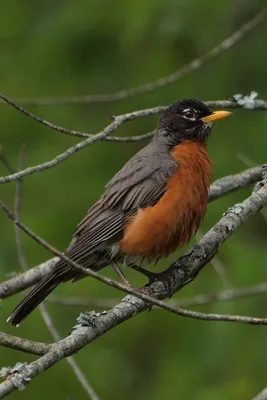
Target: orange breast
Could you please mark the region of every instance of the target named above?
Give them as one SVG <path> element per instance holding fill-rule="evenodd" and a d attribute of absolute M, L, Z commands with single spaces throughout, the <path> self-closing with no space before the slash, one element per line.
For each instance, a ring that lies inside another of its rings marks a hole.
<path fill-rule="evenodd" d="M 121 249 L 126 255 L 139 256 L 153 260 L 165 257 L 179 247 L 188 242 L 197 229 L 206 212 L 208 196 L 208 188 L 210 183 L 212 168 L 212 162 L 206 151 L 206 147 L 202 144 L 195 142 L 187 141 L 176 146 L 171 155 L 177 160 L 179 166 L 178 170 L 169 180 L 167 186 L 167 190 L 157 204 L 151 207 L 140 209 L 125 228 L 124 237 L 120 243 Z"/>

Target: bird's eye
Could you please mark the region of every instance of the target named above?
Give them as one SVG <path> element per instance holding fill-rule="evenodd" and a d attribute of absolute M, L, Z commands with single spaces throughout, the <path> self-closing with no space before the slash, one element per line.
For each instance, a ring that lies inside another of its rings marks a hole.
<path fill-rule="evenodd" d="M 184 110 L 182 114 L 183 114 L 184 117 L 191 120 L 195 120 L 196 119 L 196 115 L 194 111 L 191 109 L 187 109 L 185 110 Z"/>

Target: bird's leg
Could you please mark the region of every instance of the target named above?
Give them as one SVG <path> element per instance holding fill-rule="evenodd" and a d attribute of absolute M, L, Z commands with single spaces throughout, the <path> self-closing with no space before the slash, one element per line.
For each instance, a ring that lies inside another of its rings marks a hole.
<path fill-rule="evenodd" d="M 121 279 L 124 285 L 128 287 L 131 287 L 131 285 L 122 271 L 118 265 L 115 261 L 112 261 L 111 264 L 112 267 L 117 274 Z"/>

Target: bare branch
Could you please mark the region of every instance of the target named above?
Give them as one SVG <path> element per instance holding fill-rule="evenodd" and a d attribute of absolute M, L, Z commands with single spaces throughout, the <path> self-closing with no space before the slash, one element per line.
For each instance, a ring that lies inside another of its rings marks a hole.
<path fill-rule="evenodd" d="M 215 303 L 218 302 L 230 301 L 256 295 L 267 293 L 267 281 L 254 286 L 240 289 L 228 289 L 215 293 L 205 293 L 197 295 L 191 298 L 185 298 L 177 300 L 172 300 L 167 303 L 177 307 L 192 307 Z M 79 307 L 103 309 L 114 307 L 120 300 L 115 298 L 103 298 L 99 299 L 95 298 L 91 298 L 91 299 L 73 296 L 51 295 L 45 300 L 47 302 L 69 307 Z M 154 306 L 153 310 L 160 310 L 162 309 Z"/>
<path fill-rule="evenodd" d="M 81 266 L 59 252 L 20 222 L 15 220 L 10 210 L 0 201 L 0 206 L 10 219 L 26 233 L 36 241 L 56 255 L 63 259 L 70 265 L 86 274 L 95 278 L 109 285 L 125 292 L 133 295 L 144 301 L 160 307 L 176 314 L 203 320 L 219 320 L 235 322 L 242 322 L 254 324 L 266 324 L 267 320 L 259 318 L 232 316 L 219 316 L 216 314 L 203 314 L 176 308 L 154 298 L 150 294 L 154 292 L 153 287 L 153 283 L 146 287 L 146 291 L 141 292 L 123 285 L 111 279 L 107 278 L 92 270 Z M 225 224 L 221 233 L 221 240 L 223 241 L 231 235 L 233 231 L 251 215 L 260 210 L 263 206 L 267 204 L 267 188 L 265 184 L 262 188 L 255 192 L 247 199 L 242 203 L 235 206 L 227 211 L 224 215 L 223 219 Z M 177 280 L 174 274 L 172 283 L 168 277 L 169 287 L 168 294 L 174 293 L 181 288 L 174 286 L 172 289 L 172 284 L 177 285 Z M 209 248 L 205 255 L 204 260 L 197 272 L 216 254 L 212 253 Z M 166 272 L 169 274 L 173 271 L 174 267 L 184 274 L 184 266 L 181 270 L 179 260 Z M 203 237 L 205 238 L 210 235 L 215 233 L 219 226 L 216 226 Z M 192 277 L 187 277 L 182 286 Z M 164 277 L 158 279 L 163 283 Z M 143 293 L 150 293 L 148 295 Z M 238 217 L 237 219 L 232 216 Z"/>
<path fill-rule="evenodd" d="M 125 122 L 138 118 L 145 117 L 151 115 L 157 114 L 166 108 L 163 107 L 157 107 L 148 109 L 136 111 L 129 113 L 113 117 L 113 122 L 100 132 L 92 136 L 91 136 L 60 154 L 48 162 L 27 168 L 19 172 L 2 177 L 0 177 L 0 183 L 7 183 L 38 172 L 41 172 L 47 169 L 54 167 L 65 160 L 69 157 L 92 144 L 94 142 L 103 140 L 111 134 L 121 125 Z M 260 100 L 250 99 L 249 95 L 245 101 L 240 94 L 238 100 L 226 101 L 207 102 L 210 106 L 217 103 L 217 107 L 238 107 L 247 108 L 255 110 L 263 109 L 267 109 L 267 102 Z M 19 106 L 5 96 L 0 93 L 0 97 L 9 104 L 18 110 L 37 121 L 54 130 L 71 135 L 79 135 L 82 133 L 57 126 L 47 121 L 43 120 Z M 83 133 L 81 135 L 89 135 Z M 118 138 L 116 138 L 117 142 Z"/>
<path fill-rule="evenodd" d="M 233 192 L 240 188 L 244 188 L 253 183 L 255 183 L 261 179 L 263 171 L 263 166 L 257 166 L 259 167 L 254 167 L 237 174 L 231 175 L 221 178 L 217 180 L 211 185 L 209 193 L 209 202 L 213 201 L 223 196 Z"/>
<path fill-rule="evenodd" d="M 137 142 L 145 140 L 150 138 L 154 135 L 154 131 L 139 135 L 127 137 L 121 137 L 107 136 L 107 137 L 103 139 L 103 141 L 120 142 Z"/>
<path fill-rule="evenodd" d="M 267 400 L 267 388 L 263 389 L 255 398 L 254 396 L 252 400 Z"/>
<path fill-rule="evenodd" d="M 202 67 L 204 64 L 220 55 L 231 48 L 243 39 L 261 23 L 265 20 L 267 14 L 266 9 L 264 9 L 252 19 L 246 23 L 242 25 L 240 29 L 235 32 L 218 45 L 202 56 L 196 59 L 169 75 L 152 82 L 134 88 L 123 90 L 109 94 L 102 94 L 62 97 L 23 98 L 17 99 L 18 102 L 22 105 L 37 105 L 39 106 L 81 104 L 96 103 L 120 101 L 134 96 L 151 92 L 175 82 L 192 72 Z"/>
<path fill-rule="evenodd" d="M 160 108 L 154 108 L 150 109 L 142 110 L 118 116 L 115 117 L 114 121 L 103 130 L 70 148 L 56 157 L 50 161 L 42 164 L 27 168 L 24 170 L 11 175 L 0 178 L 0 183 L 7 183 L 38 172 L 41 172 L 49 168 L 51 168 L 57 165 L 75 153 L 85 148 L 95 142 L 102 140 L 116 130 L 123 122 L 131 120 L 140 117 L 151 115 L 158 113 Z M 64 128 L 54 126 L 52 127 L 50 123 L 48 123 L 52 129 L 60 130 L 58 131 L 66 133 L 77 132 L 75 131 L 71 131 Z M 0 93 L 0 97 L 4 97 Z"/>
<path fill-rule="evenodd" d="M 6 96 L 0 93 L 0 99 L 12 106 L 14 108 L 35 121 L 53 130 L 66 134 L 73 136 L 84 137 L 90 137 L 92 138 L 96 136 L 83 132 L 68 129 L 54 124 L 41 118 L 30 112 L 25 109 Z M 120 126 L 123 122 L 128 121 L 135 119 L 157 114 L 164 110 L 167 107 L 156 107 L 147 109 L 140 110 L 112 117 L 112 123 L 108 126 L 112 126 L 114 128 L 108 134 L 112 133 L 116 129 Z M 103 137 L 98 138 L 98 140 L 102 140 L 106 137 L 103 134 Z M 238 103 L 235 101 L 232 102 L 235 103 L 238 107 Z"/>
<path fill-rule="evenodd" d="M 231 286 L 226 269 L 224 265 L 217 256 L 214 256 L 212 260 L 210 262 L 216 272 L 220 278 L 225 288 L 230 288 Z M 203 234 L 200 229 L 199 229 L 195 236 L 195 237 L 198 242 L 203 235 Z"/>
<path fill-rule="evenodd" d="M 9 162 L 5 156 L 2 145 L 0 143 L 0 160 L 10 174 L 12 174 L 16 171 L 14 171 L 9 163 Z"/>
<path fill-rule="evenodd" d="M 99 398 L 96 394 L 94 390 L 87 380 L 77 363 L 73 357 L 67 357 L 67 361 L 71 367 L 74 373 L 78 379 L 80 383 L 92 400 L 99 400 Z M 43 303 L 39 306 L 42 316 L 42 317 L 48 329 L 52 336 L 55 341 L 60 341 L 61 337 L 54 324 L 48 312 L 44 303 Z"/>
<path fill-rule="evenodd" d="M 15 233 L 17 248 L 17 250 L 19 262 L 24 272 L 28 269 L 26 261 L 24 254 L 21 235 L 21 230 L 15 225 L 14 224 L 15 229 Z M 20 215 L 22 196 L 22 179 L 18 179 L 20 180 L 17 180 L 14 207 L 14 215 L 17 220 L 20 220 Z M 18 171 L 21 171 L 23 167 L 24 161 L 25 151 L 25 147 L 23 144 L 20 151 L 19 166 Z"/>
<path fill-rule="evenodd" d="M 136 295 L 134 296 L 127 296 L 123 301 L 108 312 L 102 313 L 89 313 L 81 318 L 83 325 L 78 325 L 71 335 L 55 344 L 51 345 L 50 350 L 42 357 L 36 361 L 30 364 L 31 377 L 33 378 L 62 359 L 71 355 L 100 336 L 120 323 L 145 310 L 148 306 L 147 302 L 157 305 L 173 313 L 189 317 L 205 320 L 240 322 L 252 324 L 267 324 L 267 319 L 250 317 L 213 314 L 204 314 L 176 308 L 159 300 L 166 297 L 170 294 L 182 289 L 186 284 L 192 281 L 218 250 L 218 248 L 247 218 L 260 210 L 263 206 L 267 204 L 267 189 L 265 185 L 256 192 L 253 192 L 251 196 L 242 203 L 235 206 L 227 211 L 219 222 L 189 251 L 182 257 L 178 261 L 174 262 L 167 272 L 169 285 L 165 288 L 164 281 L 160 277 L 158 281 L 151 283 L 148 288 L 149 292 L 155 297 L 148 296 L 130 289 L 126 290 Z M 13 379 L 8 379 L 0 385 L 0 398 L 18 389 Z M 70 260 L 66 260 L 71 264 L 89 275 L 94 276 L 103 281 L 105 280 L 88 270 L 76 265 Z M 25 231 L 29 230 L 17 221 L 14 222 Z M 10 218 L 14 218 L 2 203 L 1 207 L 8 213 Z M 123 285 L 111 283 L 114 286 L 124 290 Z M 38 238 L 38 241 L 44 245 L 44 242 Z M 64 254 L 60 256 L 64 259 Z"/>
<path fill-rule="evenodd" d="M 190 250 L 170 267 L 167 272 L 169 285 L 164 286 L 164 279 L 160 279 L 150 284 L 148 288 L 153 297 L 138 293 L 139 300 L 136 296 L 127 296 L 123 301 L 107 312 L 99 313 L 90 312 L 79 318 L 83 325 L 77 325 L 75 330 L 67 337 L 52 345 L 48 353 L 29 365 L 31 373 L 31 378 L 33 378 L 52 366 L 62 359 L 75 353 L 91 342 L 119 324 L 145 310 L 149 307 L 147 302 L 153 303 L 174 313 L 188 317 L 192 317 L 207 320 L 242 322 L 252 324 L 267 324 L 267 319 L 260 318 L 233 316 L 223 316 L 216 314 L 203 314 L 176 308 L 165 303 L 159 300 L 182 289 L 185 285 L 193 280 L 201 270 L 217 252 L 219 247 L 241 224 L 267 204 L 267 189 L 265 184 L 262 188 L 255 192 L 243 202 L 229 209 L 215 226 Z M 12 380 L 8 379 L 0 385 L 0 399 L 17 389 Z"/>
<path fill-rule="evenodd" d="M 8 336 L 4 336 L 1 344 L 1 336 L 0 339 L 0 344 L 4 346 L 8 347 L 8 345 L 14 348 L 20 347 L 19 349 L 27 352 L 36 353 L 36 351 L 40 351 L 40 346 L 38 343 L 30 342 L 31 345 L 34 345 L 33 349 L 30 348 L 28 343 L 22 339 L 12 337 Z M 96 394 L 77 364 L 73 357 L 68 357 L 67 360 L 73 370 L 74 373 L 85 390 L 92 400 L 100 400 Z M 42 317 L 48 329 L 52 336 L 55 341 L 59 341 L 61 338 L 48 312 L 44 303 L 42 303 L 39 307 Z M 21 235 L 21 229 L 15 224 L 15 229 L 16 241 L 19 261 L 23 271 L 26 272 L 28 268 L 25 257 L 24 252 Z M 22 196 L 22 179 L 17 180 L 14 210 L 14 216 L 17 221 L 21 220 L 20 219 L 20 215 Z M 25 148 L 26 147 L 22 146 L 20 154 L 19 167 L 19 171 L 21 170 L 23 165 L 25 152 Z M 46 353 L 42 353 L 42 355 Z"/>
<path fill-rule="evenodd" d="M 50 345 L 45 343 L 37 342 L 23 338 L 12 336 L 2 332 L 0 332 L 0 346 L 2 346 L 13 349 L 25 352 L 26 353 L 37 355 L 43 355 L 47 353 L 49 351 Z"/>
<path fill-rule="evenodd" d="M 20 275 L 14 277 L 4 282 L 0 283 L 0 299 L 3 299 L 28 288 L 29 287 L 37 283 L 52 270 L 59 258 L 56 257 L 43 263 Z M 212 201 L 228 194 L 240 188 L 243 188 L 260 180 L 262 175 L 262 166 L 254 167 L 237 174 L 218 179 L 211 185 L 209 195 L 209 201 Z"/>
<path fill-rule="evenodd" d="M 20 292 L 33 285 L 37 283 L 52 270 L 59 258 L 55 257 L 50 259 L 31 269 L 22 274 L 16 276 L 4 282 L 0 283 L 0 299 L 3 299 Z"/>

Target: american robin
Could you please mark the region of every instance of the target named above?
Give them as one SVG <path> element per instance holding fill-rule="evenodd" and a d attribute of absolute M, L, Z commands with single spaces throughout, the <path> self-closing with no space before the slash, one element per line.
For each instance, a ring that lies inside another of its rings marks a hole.
<path fill-rule="evenodd" d="M 129 284 L 118 264 L 122 263 L 149 276 L 151 273 L 142 267 L 167 256 L 176 249 L 188 242 L 195 233 L 206 212 L 209 188 L 213 164 L 206 150 L 207 140 L 211 132 L 212 122 L 228 117 L 231 113 L 227 111 L 212 112 L 203 102 L 187 99 L 181 101 L 177 101 L 163 112 L 159 119 L 157 129 L 150 143 L 131 158 L 109 182 L 103 195 L 89 210 L 86 216 L 79 224 L 71 242 L 64 254 L 81 265 L 98 271 L 110 264 L 126 284 Z M 62 259 L 57 262 L 49 276 L 45 277 L 21 302 L 15 309 L 8 320 L 15 327 L 23 320 L 61 283 L 71 280 L 75 281 L 85 276 L 78 270 L 69 265 Z"/>

